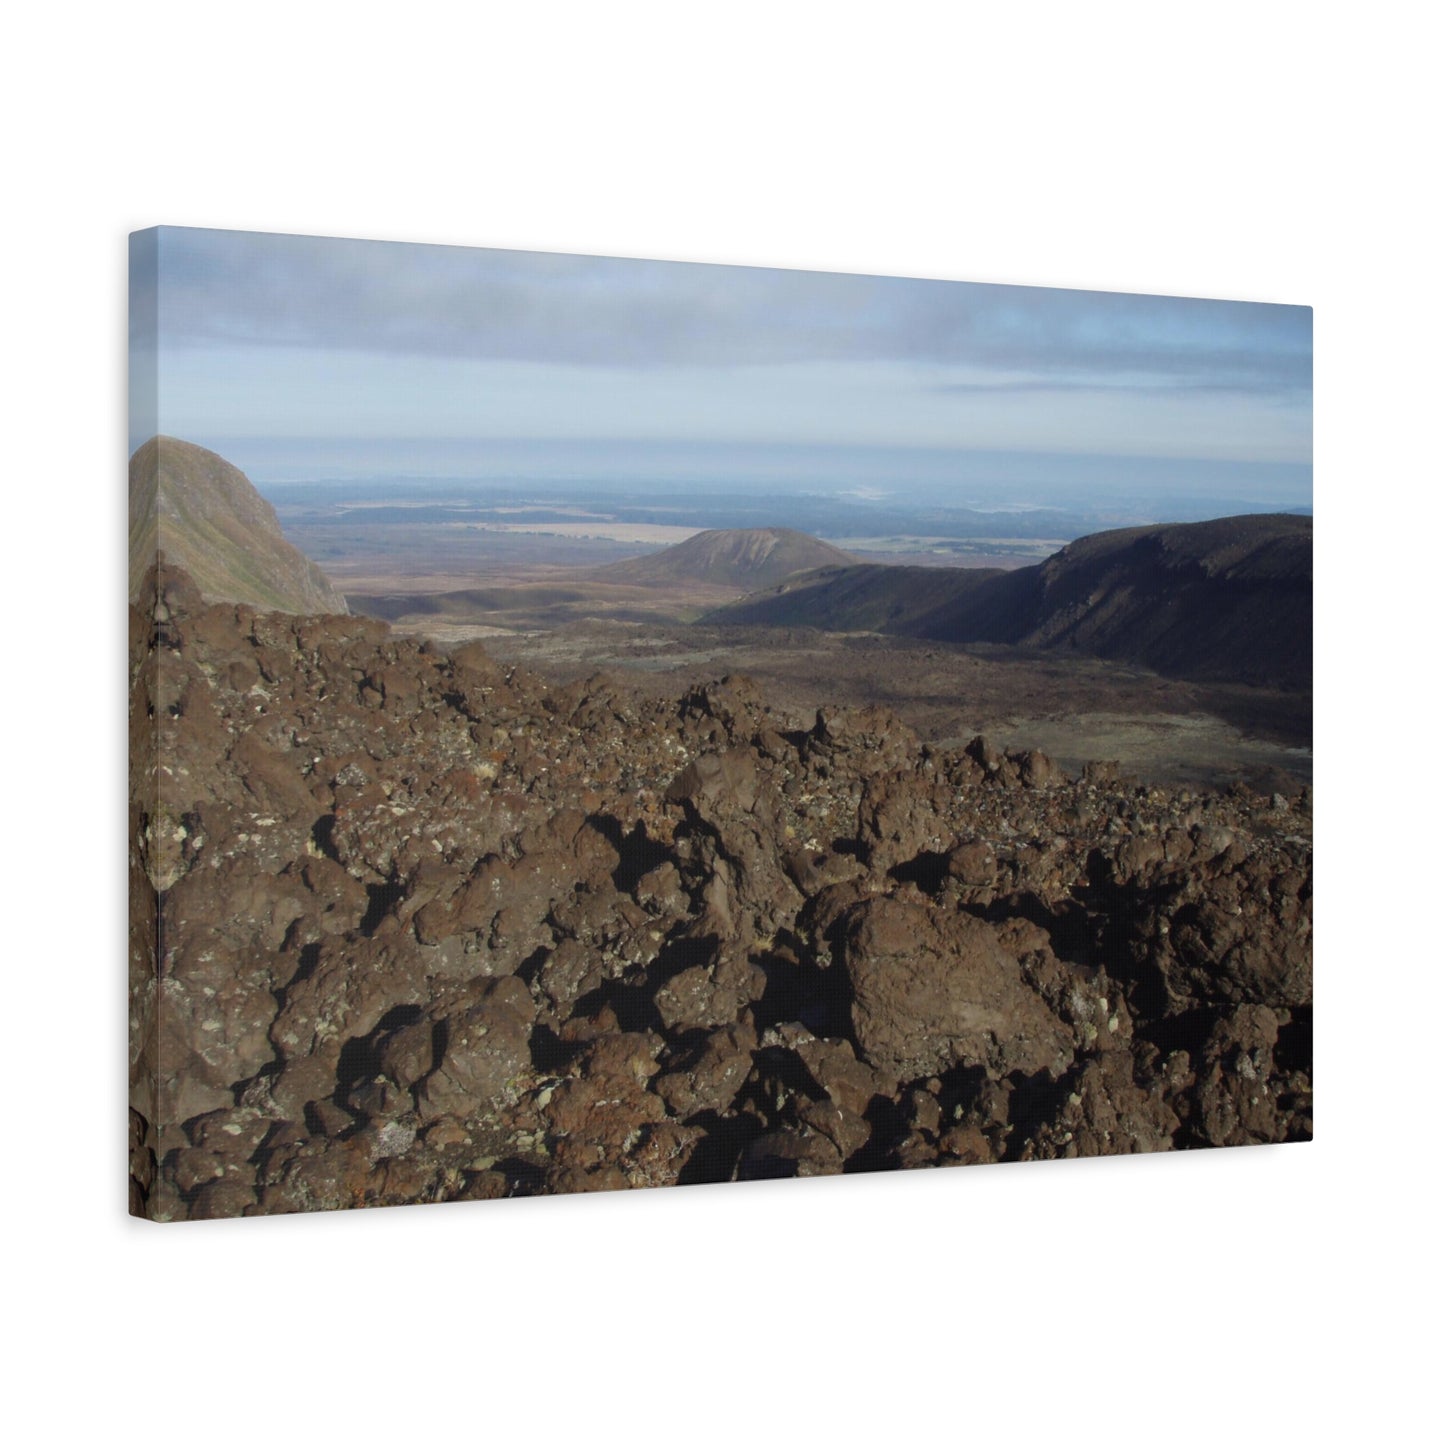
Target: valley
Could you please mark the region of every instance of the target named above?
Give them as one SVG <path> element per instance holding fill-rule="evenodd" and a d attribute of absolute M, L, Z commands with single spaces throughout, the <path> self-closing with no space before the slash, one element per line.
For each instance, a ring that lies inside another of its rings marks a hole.
<path fill-rule="evenodd" d="M 714 498 L 630 501 L 607 493 L 589 502 L 559 494 L 447 495 L 406 505 L 378 488 L 326 498 L 309 489 L 277 489 L 278 512 L 290 538 L 325 567 L 354 610 L 389 622 L 398 632 L 450 645 L 484 639 L 492 653 L 562 685 L 604 670 L 643 696 L 655 697 L 733 671 L 756 678 L 800 723 L 827 704 L 887 706 L 926 740 L 942 744 L 982 732 L 1023 748 L 1040 747 L 1076 771 L 1090 758 L 1108 757 L 1145 781 L 1213 785 L 1249 780 L 1271 790 L 1312 777 L 1309 661 L 1274 679 L 1264 667 L 1234 678 L 1230 671 L 1247 652 L 1234 637 L 1277 634 L 1278 598 L 1244 602 L 1249 586 L 1231 588 L 1224 600 L 1202 574 L 1192 584 L 1218 626 L 1184 631 L 1184 652 L 1203 634 L 1199 656 L 1224 661 L 1199 676 L 1170 675 L 1131 655 L 1128 636 L 1113 656 L 1064 645 L 1021 620 L 1039 605 L 1035 574 L 1073 540 L 1016 534 L 1040 523 L 1037 515 L 960 512 L 894 507 L 890 518 L 917 530 L 819 539 L 786 527 L 696 528 L 720 509 Z M 1090 589 L 1123 596 L 1138 579 L 1113 575 L 1133 563 L 1089 549 Z M 1246 522 L 1270 531 L 1274 548 L 1309 544 L 1307 516 Z M 768 506 L 755 496 L 720 508 L 733 519 L 756 521 Z M 856 502 L 834 509 L 834 531 L 862 529 Z M 981 607 L 985 616 L 970 638 L 958 620 Z M 1301 651 L 1299 625 L 1280 644 L 1292 659 Z M 1152 637 L 1150 657 L 1178 655 Z M 1231 606 L 1255 607 L 1255 614 L 1229 621 Z M 783 499 L 774 509 L 791 516 L 798 499 Z M 945 517 L 947 536 L 922 531 Z M 720 554 L 718 539 L 728 539 L 739 555 Z M 1166 563 L 1155 584 L 1173 588 Z M 960 535 L 979 526 L 1001 535 Z M 818 520 L 811 500 L 800 511 Z"/>

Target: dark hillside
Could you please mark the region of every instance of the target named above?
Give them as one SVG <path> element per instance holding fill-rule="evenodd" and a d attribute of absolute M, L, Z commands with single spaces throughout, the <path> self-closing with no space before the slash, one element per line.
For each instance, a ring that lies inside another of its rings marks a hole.
<path fill-rule="evenodd" d="M 870 631 L 915 636 L 923 622 L 974 595 L 982 585 L 1005 575 L 1000 569 L 907 566 L 879 564 L 857 564 L 849 566 L 824 568 L 801 575 L 770 592 L 754 594 L 712 614 L 709 621 L 740 625 L 805 626 L 840 632 Z"/>
<path fill-rule="evenodd" d="M 1161 673 L 1198 679 L 1308 688 L 1312 678 L 1312 518 L 1289 515 L 1265 515 L 1101 533 L 1081 539 L 1038 566 L 1001 576 L 983 593 L 961 595 L 921 622 L 917 635 L 938 640 L 987 641 L 1080 651 L 1108 659 L 1139 663 Z"/>
<path fill-rule="evenodd" d="M 1312 680 L 1312 518 L 1276 513 L 1112 531 L 1079 539 L 1040 565 L 1010 572 L 887 567 L 832 569 L 802 577 L 770 594 L 754 596 L 711 614 L 709 622 L 820 627 L 829 630 L 868 630 L 955 643 L 985 642 L 1081 652 L 1185 678 L 1308 689 Z"/>

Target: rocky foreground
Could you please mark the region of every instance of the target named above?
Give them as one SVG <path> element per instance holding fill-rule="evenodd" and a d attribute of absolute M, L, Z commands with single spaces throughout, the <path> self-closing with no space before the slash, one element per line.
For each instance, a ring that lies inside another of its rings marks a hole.
<path fill-rule="evenodd" d="M 825 710 L 806 728 L 776 713 L 748 680 L 730 677 L 664 704 L 602 677 L 558 689 L 496 663 L 475 643 L 448 653 L 364 618 L 295 616 L 206 603 L 185 573 L 164 568 L 132 609 L 132 1209 L 161 1220 L 1300 1140 L 1311 1137 L 1311 797 L 1144 790 L 1100 764 L 1071 781 L 1040 753 L 1004 754 L 978 738 L 962 751 L 934 748 L 882 710 Z"/>

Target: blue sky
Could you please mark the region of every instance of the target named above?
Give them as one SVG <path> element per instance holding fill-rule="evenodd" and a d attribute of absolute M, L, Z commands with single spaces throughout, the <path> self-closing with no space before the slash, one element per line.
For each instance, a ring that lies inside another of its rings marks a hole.
<path fill-rule="evenodd" d="M 1307 480 L 1311 458 L 1312 312 L 1304 307 L 200 230 L 163 228 L 157 247 L 136 246 L 132 264 L 133 446 L 153 429 L 199 441 L 378 441 L 523 438 L 792 447 L 843 446 L 1145 458 L 1239 466 L 1240 478 L 1282 470 Z M 153 424 L 145 375 L 153 366 L 157 387 Z M 158 350 L 147 348 L 147 316 L 157 319 Z"/>

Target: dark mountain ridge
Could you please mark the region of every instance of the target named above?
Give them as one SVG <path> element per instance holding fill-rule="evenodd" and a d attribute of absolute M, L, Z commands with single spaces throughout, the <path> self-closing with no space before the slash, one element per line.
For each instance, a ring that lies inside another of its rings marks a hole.
<path fill-rule="evenodd" d="M 876 566 L 824 569 L 710 614 L 706 622 L 809 626 L 835 631 L 870 630 L 937 641 L 993 643 L 1074 650 L 1180 677 L 1308 689 L 1312 680 L 1312 517 L 1293 514 L 1268 514 L 1101 532 L 1075 541 L 1041 564 L 1008 572 Z"/>

